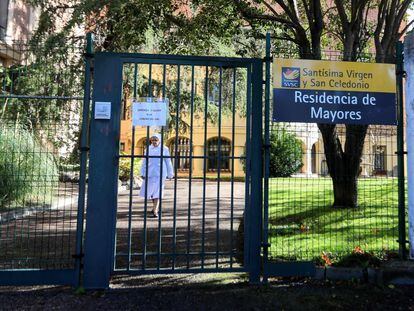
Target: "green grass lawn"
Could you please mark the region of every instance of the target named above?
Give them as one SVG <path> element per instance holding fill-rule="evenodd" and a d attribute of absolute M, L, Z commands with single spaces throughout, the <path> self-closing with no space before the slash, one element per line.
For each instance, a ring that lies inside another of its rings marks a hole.
<path fill-rule="evenodd" d="M 360 179 L 358 186 L 358 197 L 359 207 L 355 209 L 335 209 L 331 207 L 333 200 L 332 183 L 330 178 L 275 178 L 270 180 L 269 189 L 269 234 L 271 246 L 269 250 L 270 256 L 275 259 L 300 260 L 314 260 L 320 263 L 323 252 L 334 262 L 339 260 L 346 255 L 351 254 L 356 247 L 360 247 L 364 252 L 371 252 L 379 256 L 398 250 L 398 196 L 398 179 L 392 178 Z"/>

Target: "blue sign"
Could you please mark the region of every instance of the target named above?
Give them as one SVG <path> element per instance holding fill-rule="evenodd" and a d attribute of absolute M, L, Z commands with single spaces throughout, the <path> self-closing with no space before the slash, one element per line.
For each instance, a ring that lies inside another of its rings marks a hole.
<path fill-rule="evenodd" d="M 373 124 L 396 125 L 396 91 L 395 66 L 388 64 L 370 64 L 351 62 L 336 62 L 305 60 L 288 60 L 276 59 L 274 64 L 273 121 L 282 122 L 322 123 L 335 124 Z"/>

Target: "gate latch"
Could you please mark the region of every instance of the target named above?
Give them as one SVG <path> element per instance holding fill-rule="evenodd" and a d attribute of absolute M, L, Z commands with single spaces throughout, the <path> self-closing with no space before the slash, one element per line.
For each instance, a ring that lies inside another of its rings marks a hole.
<path fill-rule="evenodd" d="M 404 155 L 409 153 L 407 151 L 403 151 L 399 152 L 401 151 L 397 151 L 393 154 L 400 155 Z"/>
<path fill-rule="evenodd" d="M 263 248 L 268 248 L 272 245 L 268 242 L 262 242 L 261 245 Z"/>
<path fill-rule="evenodd" d="M 82 259 L 84 257 L 84 253 L 79 253 L 81 254 L 74 254 L 73 253 L 72 258 L 77 259 Z"/>

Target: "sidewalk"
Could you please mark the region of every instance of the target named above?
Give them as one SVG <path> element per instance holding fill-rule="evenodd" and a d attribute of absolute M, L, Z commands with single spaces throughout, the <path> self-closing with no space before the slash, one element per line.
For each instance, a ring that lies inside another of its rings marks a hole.
<path fill-rule="evenodd" d="M 129 277 L 118 277 L 114 279 L 110 290 L 98 292 L 89 292 L 85 294 L 75 294 L 72 289 L 62 287 L 0 288 L 0 309 L 5 310 L 116 310 L 319 310 L 414 310 L 414 301 L 413 296 L 414 286 L 378 286 L 345 281 L 337 282 L 313 281 L 305 279 L 273 280 L 266 286 L 248 286 L 245 275 L 212 274 L 208 275 L 192 275 Z"/>

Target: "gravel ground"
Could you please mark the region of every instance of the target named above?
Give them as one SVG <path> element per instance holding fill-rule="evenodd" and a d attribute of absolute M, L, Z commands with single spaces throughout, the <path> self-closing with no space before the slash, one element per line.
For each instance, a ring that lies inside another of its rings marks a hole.
<path fill-rule="evenodd" d="M 0 288 L 0 310 L 6 310 L 313 310 L 317 309 L 326 310 L 414 310 L 414 301 L 413 296 L 414 286 L 379 286 L 349 282 L 318 282 L 305 279 L 273 280 L 267 285 L 259 286 L 250 286 L 244 275 L 229 274 L 203 275 L 174 275 L 135 277 L 117 277 L 113 279 L 111 289 L 104 291 L 92 291 L 85 293 L 76 293 L 73 289 L 65 287 L 22 287 L 18 288 L 6 287 Z"/>

